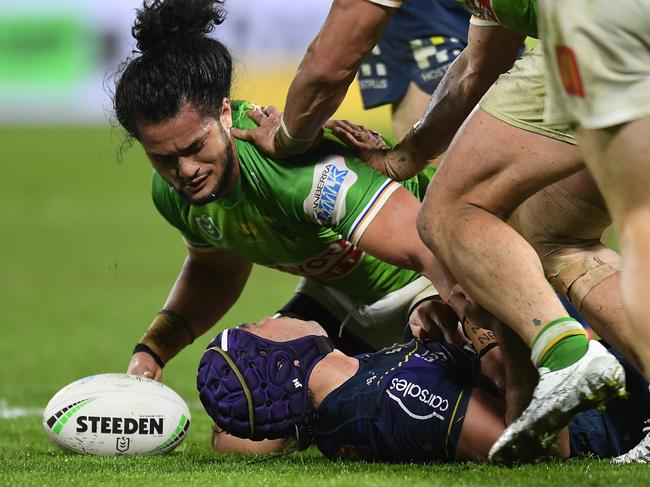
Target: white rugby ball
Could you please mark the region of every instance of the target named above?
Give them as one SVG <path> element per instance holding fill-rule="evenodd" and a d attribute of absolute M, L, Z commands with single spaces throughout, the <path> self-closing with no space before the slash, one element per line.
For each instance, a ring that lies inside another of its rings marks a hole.
<path fill-rule="evenodd" d="M 56 444 L 64 449 L 80 453 L 99 455 L 143 455 L 167 452 L 177 447 L 187 435 L 190 424 L 190 412 L 182 398 L 170 388 L 159 382 L 134 375 L 120 374 L 102 374 L 83 378 L 68 385 L 55 394 L 46 406 L 43 416 L 43 424 L 48 437 Z"/>

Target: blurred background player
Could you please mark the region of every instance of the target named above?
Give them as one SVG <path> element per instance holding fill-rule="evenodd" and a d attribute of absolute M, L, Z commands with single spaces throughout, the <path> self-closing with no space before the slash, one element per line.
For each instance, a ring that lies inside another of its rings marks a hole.
<path fill-rule="evenodd" d="M 470 13 L 454 0 L 408 0 L 395 14 L 369 55 L 363 59 L 358 72 L 358 80 L 364 108 L 368 109 L 390 104 L 391 108 L 393 134 L 400 139 L 412 126 L 427 106 L 431 96 L 449 66 L 466 46 Z"/>

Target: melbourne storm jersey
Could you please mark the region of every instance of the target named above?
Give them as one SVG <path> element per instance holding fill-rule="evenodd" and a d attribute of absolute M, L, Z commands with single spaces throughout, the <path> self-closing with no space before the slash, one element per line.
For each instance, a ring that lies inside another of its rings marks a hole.
<path fill-rule="evenodd" d="M 170 224 L 178 228 L 190 246 L 224 249 L 255 263 L 317 280 L 363 302 L 372 302 L 416 279 L 418 273 L 400 269 L 375 258 L 355 247 L 365 230 L 399 184 L 370 168 L 354 156 L 348 148 L 328 134 L 317 151 L 288 161 L 276 161 L 262 154 L 252 143 L 235 139 L 240 169 L 240 176 L 232 193 L 202 206 L 188 204 L 157 172 L 153 177 L 153 200 L 158 210 Z M 256 126 L 245 113 L 254 106 L 246 102 L 233 102 L 233 126 L 247 130 Z M 421 200 L 430 177 L 422 174 L 402 184 Z"/>
<path fill-rule="evenodd" d="M 360 364 L 356 374 L 328 395 L 318 407 L 315 442 L 321 452 L 330 458 L 347 457 L 371 460 L 412 461 L 452 460 L 471 393 L 474 363 L 462 350 L 449 344 L 429 342 L 424 344 L 415 340 L 403 345 L 395 345 L 375 353 L 358 356 Z"/>

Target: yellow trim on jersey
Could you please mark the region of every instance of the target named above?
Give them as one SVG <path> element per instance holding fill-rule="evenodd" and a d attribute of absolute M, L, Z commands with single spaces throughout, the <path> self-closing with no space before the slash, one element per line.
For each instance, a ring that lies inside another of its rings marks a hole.
<path fill-rule="evenodd" d="M 458 397 L 453 411 L 450 420 L 445 440 L 445 451 L 446 451 L 448 456 L 449 456 L 448 445 L 448 443 L 452 427 L 453 426 L 455 417 L 458 410 L 459 405 L 464 392 L 462 389 Z"/>

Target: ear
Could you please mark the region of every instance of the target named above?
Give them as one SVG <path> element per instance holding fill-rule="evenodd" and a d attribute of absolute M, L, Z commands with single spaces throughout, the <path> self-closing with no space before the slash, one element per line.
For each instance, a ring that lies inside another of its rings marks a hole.
<path fill-rule="evenodd" d="M 222 101 L 220 115 L 220 121 L 222 126 L 228 131 L 232 126 L 232 110 L 230 102 L 228 98 L 224 97 Z"/>

